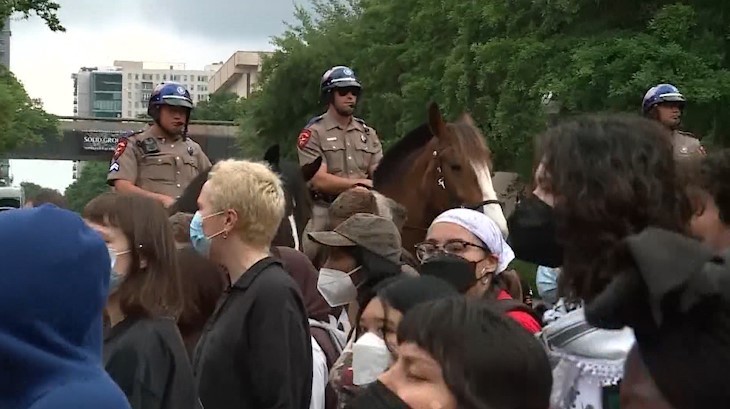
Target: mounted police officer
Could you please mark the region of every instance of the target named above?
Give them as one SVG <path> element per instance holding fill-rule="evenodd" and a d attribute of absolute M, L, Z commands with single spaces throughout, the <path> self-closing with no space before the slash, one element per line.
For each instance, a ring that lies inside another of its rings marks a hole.
<path fill-rule="evenodd" d="M 642 111 L 645 117 L 656 120 L 672 131 L 672 141 L 676 158 L 688 157 L 705 154 L 704 149 L 700 143 L 699 139 L 689 132 L 684 132 L 678 129 L 686 100 L 677 87 L 670 84 L 658 84 L 647 91 L 644 97 L 642 107 Z"/>
<path fill-rule="evenodd" d="M 375 130 L 365 124 L 363 120 L 352 116 L 362 90 L 362 86 L 351 69 L 345 66 L 335 66 L 326 71 L 322 77 L 320 85 L 321 100 L 327 103 L 328 108 L 325 113 L 312 119 L 300 133 L 297 142 L 299 161 L 302 166 L 312 162 L 318 157 L 322 157 L 322 165 L 310 182 L 311 190 L 314 201 L 313 216 L 305 231 L 319 231 L 325 228 L 329 204 L 342 192 L 358 184 L 372 187 L 372 179 L 374 171 L 383 157 L 382 146 Z M 305 236 L 303 243 L 303 250 L 311 259 L 316 255 L 317 247 Z"/>
<path fill-rule="evenodd" d="M 148 114 L 155 122 L 145 130 L 120 138 L 113 157 L 107 178 L 107 182 L 120 192 L 136 193 L 151 197 L 163 203 L 166 207 L 170 206 L 196 176 L 210 167 L 211 163 L 199 145 L 187 136 L 187 130 L 193 103 L 188 91 L 181 84 L 168 82 L 158 85 L 153 92 L 148 103 Z"/>

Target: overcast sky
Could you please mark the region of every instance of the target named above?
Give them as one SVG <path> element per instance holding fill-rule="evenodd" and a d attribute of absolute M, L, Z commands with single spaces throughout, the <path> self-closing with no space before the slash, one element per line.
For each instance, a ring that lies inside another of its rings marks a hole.
<path fill-rule="evenodd" d="M 40 18 L 11 22 L 11 69 L 22 82 L 32 98 L 42 98 L 46 111 L 60 115 L 72 115 L 73 103 L 73 83 L 70 75 L 83 66 L 111 66 L 115 60 L 186 63 L 186 68 L 201 69 L 207 64 L 226 60 L 237 50 L 271 50 L 270 38 L 285 31 L 284 21 L 292 22 L 295 4 L 308 4 L 308 0 L 127 0 L 122 1 L 78 0 L 61 0 L 60 18 L 67 31 L 63 33 L 51 33 Z M 28 181 L 63 191 L 72 181 L 72 162 L 56 161 L 17 161 L 10 161 L 15 182 Z"/>

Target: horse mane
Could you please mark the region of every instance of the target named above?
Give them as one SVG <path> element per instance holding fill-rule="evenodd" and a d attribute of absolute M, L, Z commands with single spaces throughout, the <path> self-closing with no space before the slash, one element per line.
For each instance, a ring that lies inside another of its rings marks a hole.
<path fill-rule="evenodd" d="M 403 173 L 401 170 L 410 166 L 411 162 L 404 160 L 409 156 L 423 148 L 433 137 L 428 125 L 424 123 L 413 130 L 400 139 L 386 151 L 373 176 L 373 182 L 376 189 L 389 184 L 401 177 Z"/>

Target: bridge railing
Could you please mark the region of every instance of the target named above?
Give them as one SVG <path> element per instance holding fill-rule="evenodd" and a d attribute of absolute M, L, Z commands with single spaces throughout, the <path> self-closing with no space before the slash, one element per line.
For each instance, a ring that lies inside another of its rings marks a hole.
<path fill-rule="evenodd" d="M 139 118 L 108 118 L 92 117 L 70 116 L 55 116 L 61 122 L 85 121 L 106 122 L 118 123 L 121 122 L 146 123 L 151 122 L 151 119 Z M 230 126 L 237 126 L 237 124 L 233 121 L 198 120 L 189 121 L 191 125 L 207 125 Z"/>

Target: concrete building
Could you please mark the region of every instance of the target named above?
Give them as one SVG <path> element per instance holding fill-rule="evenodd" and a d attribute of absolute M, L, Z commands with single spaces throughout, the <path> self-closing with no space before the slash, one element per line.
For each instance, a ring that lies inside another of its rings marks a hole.
<path fill-rule="evenodd" d="M 8 159 L 0 159 L 0 187 L 5 186 L 11 186 L 12 180 L 10 173 L 10 164 Z"/>
<path fill-rule="evenodd" d="M 248 51 L 237 51 L 224 63 L 217 70 L 210 78 L 207 85 L 209 92 L 213 93 L 218 91 L 235 93 L 241 97 L 247 98 L 255 88 L 261 69 L 263 57 L 272 53 L 268 52 Z"/>
<path fill-rule="evenodd" d="M 210 92 L 208 88 L 209 79 L 222 64 L 213 64 L 205 66 L 203 70 L 196 70 L 186 69 L 185 64 L 173 63 L 154 63 L 130 61 L 114 61 L 114 66 L 120 69 L 123 77 L 122 110 L 123 116 L 127 118 L 134 118 L 146 114 L 148 102 L 152 91 L 159 84 L 166 81 L 173 81 L 183 84 L 190 92 L 194 103 L 207 100 Z"/>
<path fill-rule="evenodd" d="M 8 18 L 4 23 L 0 22 L 1 27 L 0 28 L 0 64 L 5 66 L 9 68 L 10 64 L 10 41 L 11 37 L 10 24 L 10 19 Z"/>
<path fill-rule="evenodd" d="M 74 81 L 74 115 L 84 117 L 120 118 L 123 116 L 122 107 L 122 72 L 117 68 L 82 67 L 77 73 L 71 74 Z"/>

